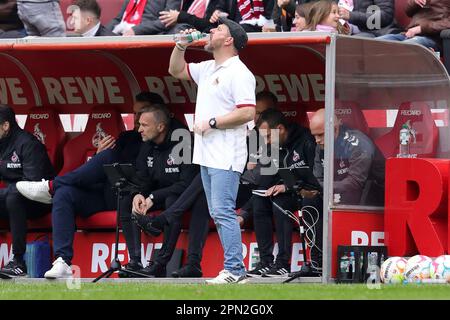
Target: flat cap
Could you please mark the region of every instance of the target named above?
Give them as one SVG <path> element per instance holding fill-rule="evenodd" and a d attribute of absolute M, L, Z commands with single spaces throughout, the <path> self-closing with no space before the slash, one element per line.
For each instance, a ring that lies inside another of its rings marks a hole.
<path fill-rule="evenodd" d="M 248 37 L 246 32 L 241 25 L 227 18 L 223 17 L 222 16 L 219 20 L 220 24 L 225 24 L 228 28 L 231 35 L 234 41 L 233 42 L 236 49 L 239 50 L 243 49 L 246 45 L 248 40 Z"/>

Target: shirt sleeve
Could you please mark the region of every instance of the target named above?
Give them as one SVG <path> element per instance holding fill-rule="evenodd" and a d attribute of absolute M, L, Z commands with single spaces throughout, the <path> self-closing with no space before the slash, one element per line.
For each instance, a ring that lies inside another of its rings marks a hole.
<path fill-rule="evenodd" d="M 205 64 L 206 63 L 203 62 L 199 63 L 191 63 L 187 64 L 187 70 L 190 77 L 198 86 L 200 78 L 200 74 L 201 74 Z"/>
<path fill-rule="evenodd" d="M 254 75 L 249 71 L 242 74 L 238 74 L 232 81 L 232 96 L 234 100 L 236 107 L 242 107 L 255 106 L 255 97 L 256 81 Z"/>

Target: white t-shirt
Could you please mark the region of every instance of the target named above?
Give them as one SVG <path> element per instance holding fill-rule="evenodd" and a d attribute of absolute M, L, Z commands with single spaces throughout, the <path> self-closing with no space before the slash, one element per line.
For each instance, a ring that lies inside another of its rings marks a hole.
<path fill-rule="evenodd" d="M 197 83 L 198 87 L 195 115 L 195 122 L 208 121 L 212 118 L 227 114 L 240 107 L 255 106 L 255 93 L 256 81 L 254 76 L 236 55 L 217 67 L 214 60 L 188 64 L 188 71 L 191 78 Z M 193 163 L 212 168 L 243 172 L 247 159 L 247 147 L 246 143 L 247 125 L 254 124 L 252 122 L 230 129 L 211 129 L 201 135 L 195 133 Z"/>

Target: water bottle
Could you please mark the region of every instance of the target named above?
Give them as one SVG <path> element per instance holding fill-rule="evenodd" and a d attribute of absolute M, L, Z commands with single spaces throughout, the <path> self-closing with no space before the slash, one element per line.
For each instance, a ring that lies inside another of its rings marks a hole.
<path fill-rule="evenodd" d="M 399 152 L 397 156 L 399 158 L 409 158 L 410 156 L 410 137 L 411 139 L 410 133 L 410 129 L 407 124 L 403 124 L 399 136 Z"/>
<path fill-rule="evenodd" d="M 208 36 L 208 34 L 207 33 L 203 33 L 199 31 L 193 31 L 195 32 L 185 34 L 181 33 L 176 34 L 174 35 L 174 39 L 175 43 L 183 44 L 187 44 L 197 40 L 199 40 Z"/>
<path fill-rule="evenodd" d="M 259 262 L 260 262 L 260 258 L 259 249 L 258 247 L 255 247 L 251 257 L 251 268 L 249 269 L 254 269 Z"/>
<path fill-rule="evenodd" d="M 349 258 L 345 252 L 340 258 L 340 262 L 339 267 L 340 272 L 343 278 L 347 278 L 347 274 L 349 266 Z"/>
<path fill-rule="evenodd" d="M 354 252 L 350 252 L 350 257 L 348 263 L 348 279 L 353 279 L 353 275 L 355 271 L 355 257 Z"/>
<path fill-rule="evenodd" d="M 372 252 L 368 253 L 368 267 L 367 272 L 369 273 L 368 282 L 369 283 L 376 283 L 377 279 L 378 271 L 378 253 L 376 252 Z"/>

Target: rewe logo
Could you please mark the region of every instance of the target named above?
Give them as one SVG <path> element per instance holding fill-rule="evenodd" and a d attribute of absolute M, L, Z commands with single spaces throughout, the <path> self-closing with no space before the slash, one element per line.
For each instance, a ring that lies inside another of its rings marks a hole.
<path fill-rule="evenodd" d="M 1 243 L 0 246 L 0 267 L 4 267 L 10 260 L 12 257 L 12 244 L 8 250 L 8 244 L 6 243 Z"/>
<path fill-rule="evenodd" d="M 401 113 L 401 115 L 406 116 L 418 116 L 422 115 L 422 112 L 419 110 L 402 110 Z"/>
<path fill-rule="evenodd" d="M 45 119 L 49 119 L 49 114 L 30 114 L 29 117 L 31 119 L 38 120 Z"/>
<path fill-rule="evenodd" d="M 93 113 L 91 116 L 92 119 L 108 119 L 112 117 L 111 113 Z"/>
<path fill-rule="evenodd" d="M 93 243 L 92 248 L 91 273 L 95 273 L 99 272 L 105 272 L 108 268 L 111 262 L 115 255 L 115 244 L 99 243 Z M 142 263 L 145 264 L 145 262 L 150 260 L 154 249 L 159 249 L 162 247 L 162 243 L 149 243 L 147 244 L 141 244 L 141 249 Z M 125 262 L 125 253 L 128 257 L 128 251 L 125 243 L 118 243 L 118 258 L 121 263 Z M 129 256 L 128 259 L 129 262 Z"/>

